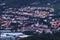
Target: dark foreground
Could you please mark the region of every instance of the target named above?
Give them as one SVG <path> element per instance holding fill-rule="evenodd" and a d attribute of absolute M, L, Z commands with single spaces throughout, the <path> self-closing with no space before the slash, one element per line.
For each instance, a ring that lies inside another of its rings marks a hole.
<path fill-rule="evenodd" d="M 60 40 L 60 31 L 59 33 L 53 34 L 54 35 L 49 34 L 37 35 L 30 37 L 24 38 L 19 40 Z"/>

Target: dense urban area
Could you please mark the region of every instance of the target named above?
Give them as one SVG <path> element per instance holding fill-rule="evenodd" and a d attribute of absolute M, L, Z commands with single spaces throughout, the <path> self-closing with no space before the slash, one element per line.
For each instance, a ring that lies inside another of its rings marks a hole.
<path fill-rule="evenodd" d="M 1 38 L 5 36 L 5 37 L 8 36 L 10 37 L 13 36 L 11 39 L 12 40 L 20 40 L 18 39 L 22 40 L 19 38 L 22 38 L 23 35 L 23 38 L 28 36 L 33 36 L 34 37 L 35 35 L 37 36 L 35 37 L 36 38 L 38 39 L 33 39 L 35 38 L 31 39 L 30 40 L 35 40 L 39 40 L 39 36 L 38 37 L 37 35 L 39 35 L 44 38 L 45 36 L 46 34 L 49 38 L 50 36 L 51 35 L 55 35 L 56 34 L 57 36 L 58 33 L 56 32 L 60 32 L 60 6 L 59 8 L 60 4 L 59 6 L 60 2 L 59 4 L 60 1 L 59 0 L 47 1 L 49 0 L 39 2 L 38 0 L 33 2 L 32 0 L 29 1 L 26 1 L 27 2 L 23 4 L 25 5 L 22 4 L 23 1 L 19 0 L 21 1 L 20 6 L 18 4 L 20 3 L 16 4 L 16 3 L 13 5 L 12 3 L 8 4 L 6 3 L 8 2 L 3 1 L 2 3 L 2 0 L 1 0 L 0 7 L 0 39 L 2 40 L 11 40 L 9 39 L 1 39 Z M 47 37 L 44 39 L 42 39 L 40 40 L 45 40 Z M 27 5 L 26 3 L 28 2 L 29 2 Z M 32 2 L 31 4 L 30 1 L 32 1 Z M 28 39 L 25 39 L 26 40 L 28 40 L 30 39 Z M 45 35 L 43 36 L 41 36 L 41 35 Z M 49 39 L 52 40 L 52 39 L 53 38 Z M 50 35 L 48 36 L 49 33 Z M 55 39 L 58 40 L 60 39 Z M 12 1 L 14 2 L 16 1 Z M 25 40 L 23 39 L 21 39 L 23 40 Z M 30 3 L 30 5 L 29 4 Z"/>

